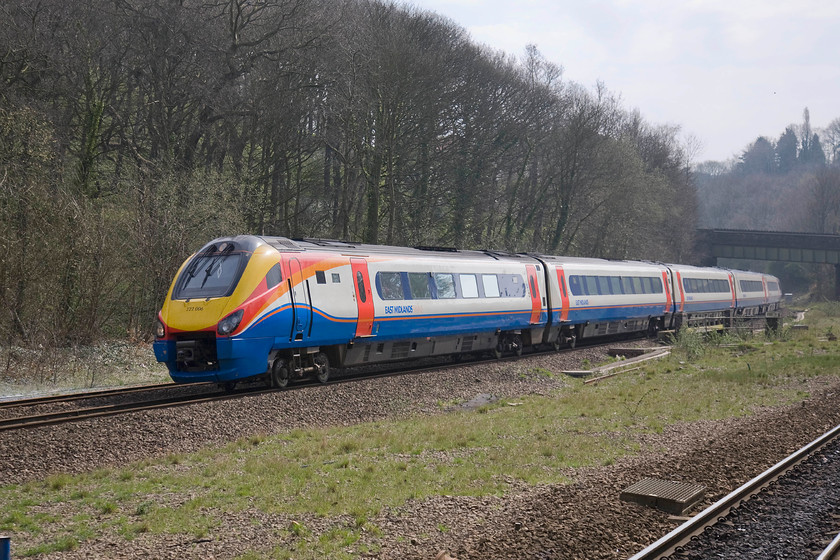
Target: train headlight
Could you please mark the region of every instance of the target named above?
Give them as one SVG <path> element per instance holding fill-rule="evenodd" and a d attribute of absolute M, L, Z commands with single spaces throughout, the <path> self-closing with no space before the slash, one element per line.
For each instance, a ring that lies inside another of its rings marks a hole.
<path fill-rule="evenodd" d="M 163 323 L 159 318 L 156 325 L 155 334 L 156 338 L 160 339 L 165 337 L 166 333 L 165 325 Z"/>
<path fill-rule="evenodd" d="M 240 309 L 221 320 L 218 324 L 217 330 L 218 334 L 225 336 L 231 333 L 239 326 L 244 314 L 244 310 Z"/>

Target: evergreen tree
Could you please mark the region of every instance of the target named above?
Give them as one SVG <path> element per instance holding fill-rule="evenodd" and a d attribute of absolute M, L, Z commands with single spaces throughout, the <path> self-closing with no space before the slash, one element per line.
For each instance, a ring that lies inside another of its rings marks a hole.
<path fill-rule="evenodd" d="M 793 170 L 797 162 L 797 150 L 799 141 L 795 132 L 792 126 L 788 126 L 780 137 L 776 145 L 776 153 L 778 169 L 780 173 L 784 174 Z"/>
<path fill-rule="evenodd" d="M 775 149 L 772 143 L 766 138 L 762 136 L 757 139 L 742 155 L 740 159 L 739 168 L 744 174 L 763 173 L 774 173 L 776 169 L 775 154 Z"/>
<path fill-rule="evenodd" d="M 826 163 L 826 157 L 818 134 L 814 133 L 807 145 L 807 148 L 803 148 L 800 158 L 801 163 L 814 166 L 824 166 Z"/>

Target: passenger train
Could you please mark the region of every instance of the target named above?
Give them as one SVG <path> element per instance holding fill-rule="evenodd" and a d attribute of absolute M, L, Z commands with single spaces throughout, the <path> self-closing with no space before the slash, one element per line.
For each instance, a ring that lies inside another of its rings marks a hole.
<path fill-rule="evenodd" d="M 188 259 L 175 276 L 158 318 L 154 348 L 157 360 L 166 363 L 174 382 L 217 382 L 231 388 L 240 380 L 261 378 L 274 387 L 285 387 L 291 379 L 312 376 L 326 383 L 331 369 L 423 357 L 483 352 L 520 354 L 528 346 L 573 346 L 580 339 L 607 335 L 675 329 L 685 325 L 728 324 L 738 317 L 763 315 L 778 308 L 782 296 L 777 278 L 770 275 L 726 269 L 670 264 L 434 248 L 403 248 L 314 239 L 296 240 L 280 237 L 240 236 L 213 240 Z"/>

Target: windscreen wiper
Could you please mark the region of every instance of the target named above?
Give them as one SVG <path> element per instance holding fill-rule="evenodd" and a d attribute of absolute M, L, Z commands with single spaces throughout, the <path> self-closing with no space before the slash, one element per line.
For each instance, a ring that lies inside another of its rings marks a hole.
<path fill-rule="evenodd" d="M 217 264 L 220 264 L 221 260 L 232 252 L 234 248 L 234 244 L 228 244 L 219 254 L 215 256 L 205 270 L 205 276 L 200 287 L 203 288 L 206 282 L 215 270 Z"/>
<path fill-rule="evenodd" d="M 194 278 L 196 276 L 199 263 L 201 262 L 202 258 L 211 254 L 217 250 L 216 245 L 212 245 L 195 255 L 192 262 L 188 268 L 185 272 L 190 278 Z"/>

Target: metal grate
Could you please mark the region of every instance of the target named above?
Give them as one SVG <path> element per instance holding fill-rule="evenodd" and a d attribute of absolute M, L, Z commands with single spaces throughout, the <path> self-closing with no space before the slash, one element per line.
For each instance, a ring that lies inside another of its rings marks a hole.
<path fill-rule="evenodd" d="M 392 347 L 392 352 L 391 359 L 400 359 L 409 357 L 410 344 L 409 342 L 395 342 Z"/>
<path fill-rule="evenodd" d="M 620 495 L 620 500 L 638 503 L 644 505 L 654 507 L 675 515 L 683 515 L 703 499 L 705 494 L 705 487 L 698 484 L 682 483 L 649 478 L 645 478 L 624 490 Z"/>

